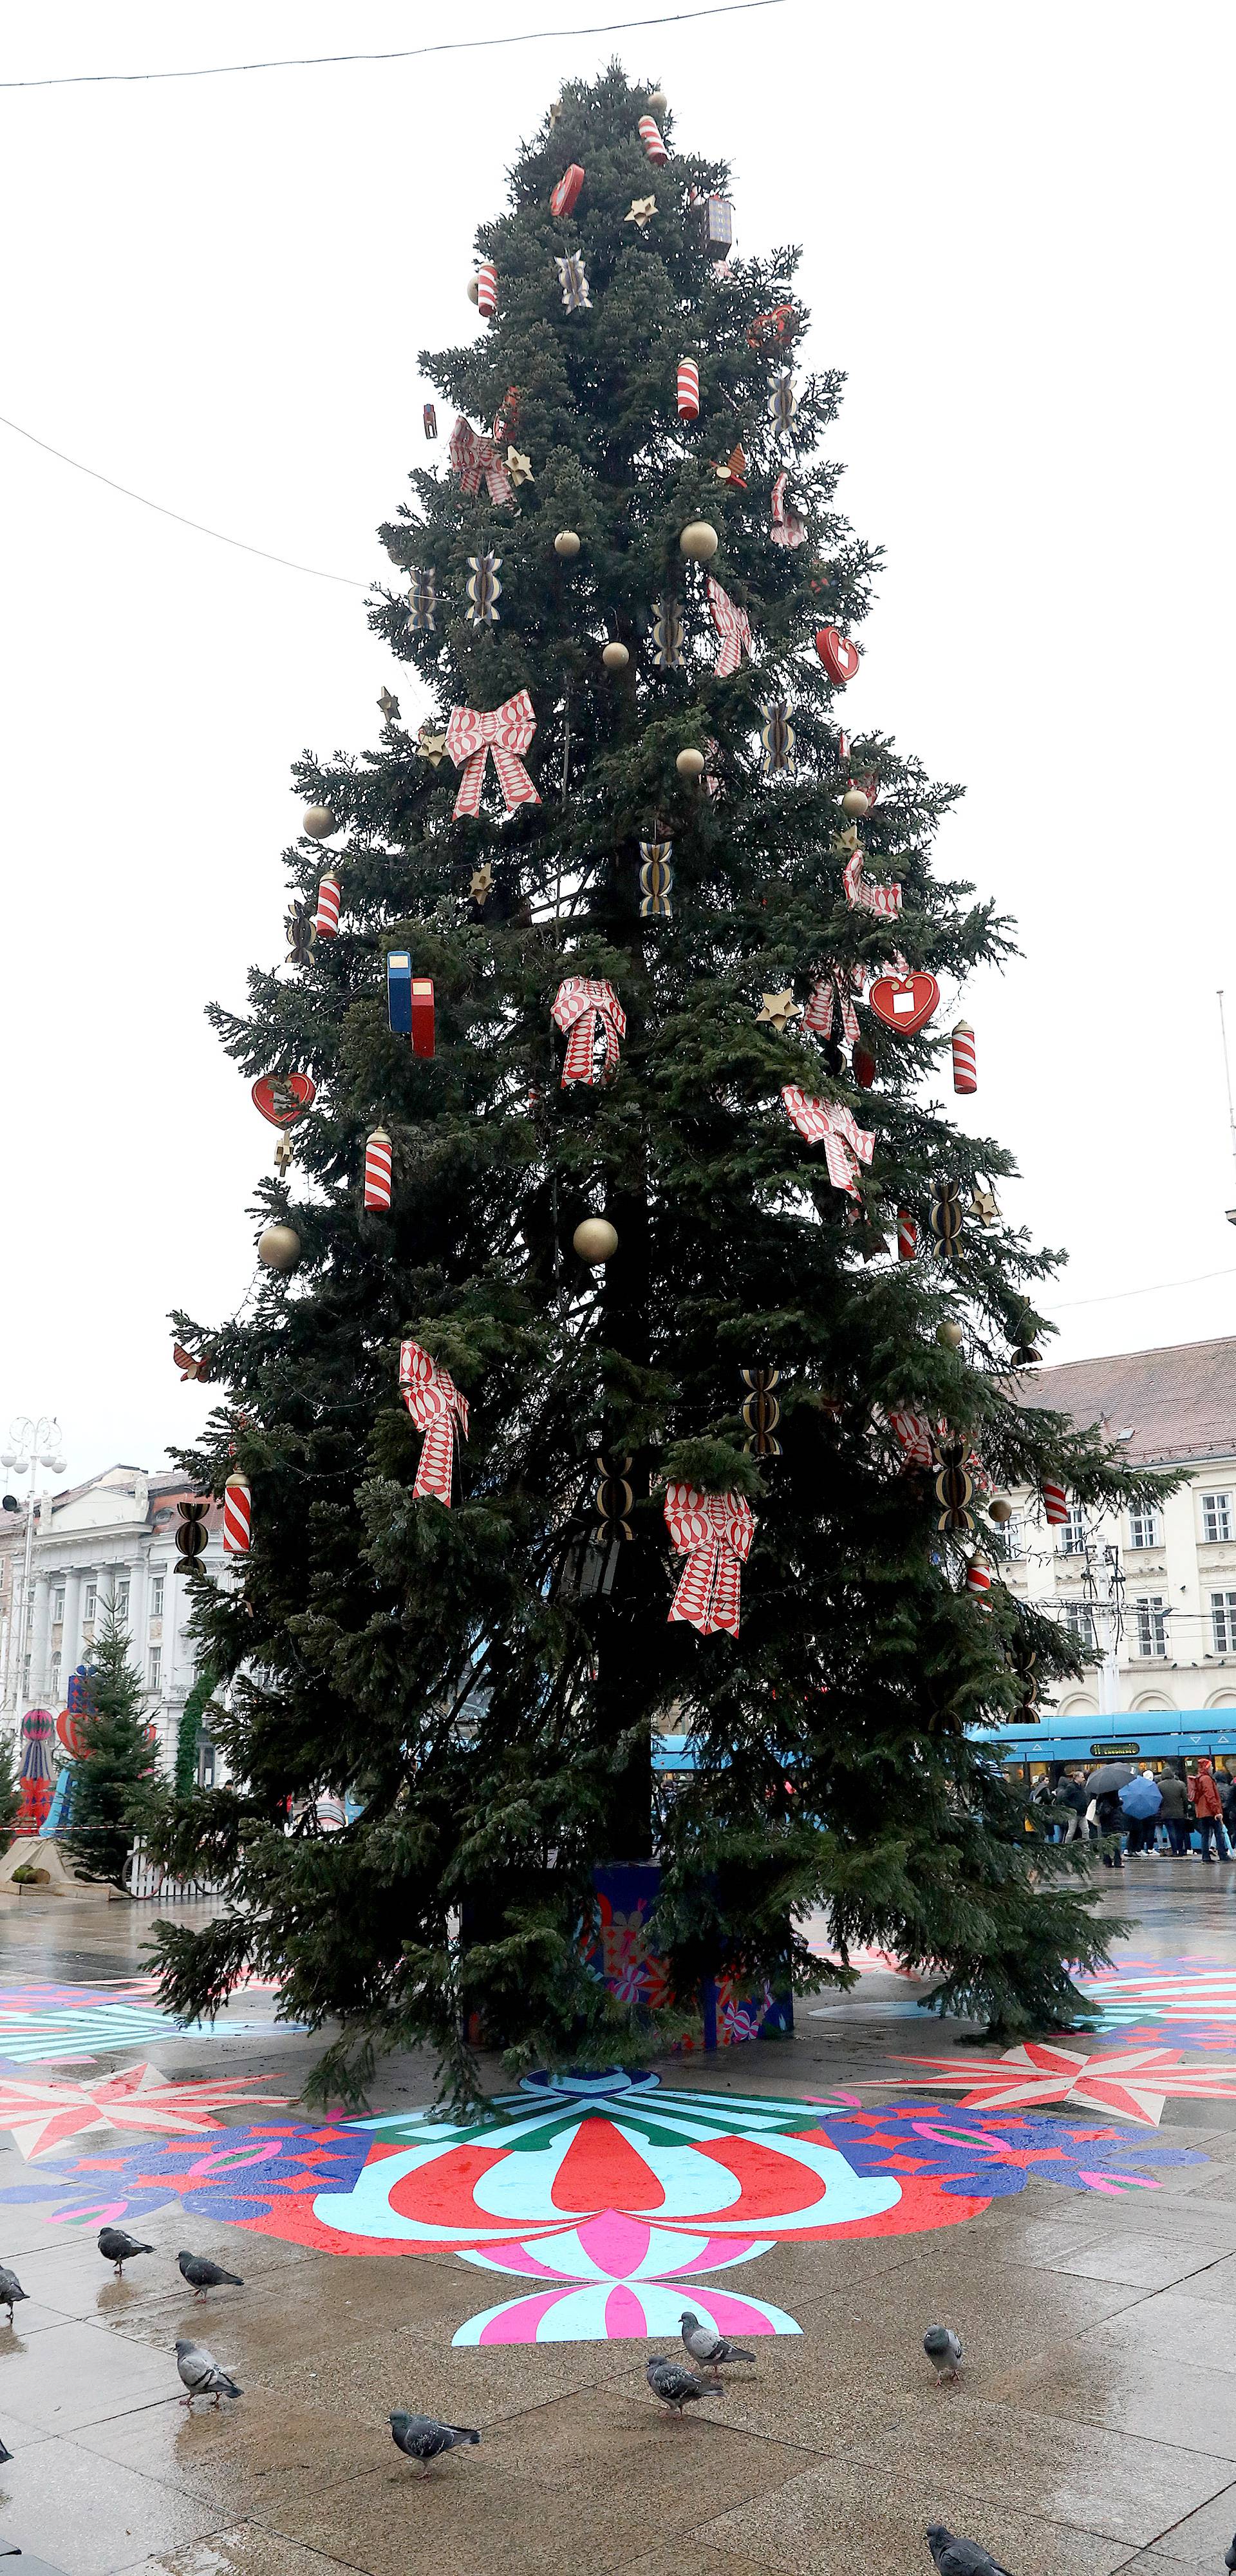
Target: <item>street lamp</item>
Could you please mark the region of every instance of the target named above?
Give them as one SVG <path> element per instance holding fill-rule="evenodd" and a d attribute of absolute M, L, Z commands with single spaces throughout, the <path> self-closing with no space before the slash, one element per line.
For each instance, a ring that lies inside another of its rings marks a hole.
<path fill-rule="evenodd" d="M 57 1475 L 64 1474 L 67 1462 L 62 1452 L 63 1433 L 56 1417 L 16 1417 L 10 1424 L 8 1445 L 0 1452 L 0 1465 L 20 1477 L 29 1474 L 30 1483 L 26 1504 L 26 1528 L 22 1577 L 16 1629 L 16 1654 L 10 1666 L 5 1706 L 15 1706 L 21 1689 L 29 1618 L 29 1598 L 34 1516 L 35 1488 L 40 1465 Z M 5 1496 L 5 1507 L 13 1509 L 13 1501 Z"/>

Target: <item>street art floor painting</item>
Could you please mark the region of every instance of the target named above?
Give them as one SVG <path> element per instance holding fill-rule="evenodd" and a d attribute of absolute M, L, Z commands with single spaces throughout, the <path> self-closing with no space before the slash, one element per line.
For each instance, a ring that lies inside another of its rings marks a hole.
<path fill-rule="evenodd" d="M 105 1983 L 34 1981 L 0 1985 L 0 2067 L 86 2060 L 132 2046 L 173 2039 L 196 2043 L 208 2041 L 222 2030 L 229 2036 L 256 2035 L 270 2030 L 270 2023 L 241 2021 L 181 2023 L 155 2003 L 157 1978 L 149 1975 Z"/>
<path fill-rule="evenodd" d="M 471 2317 L 453 2337 L 460 2345 L 611 2340 L 675 2334 L 685 2303 L 732 2336 L 797 2334 L 796 2320 L 743 2289 L 700 2288 L 696 2276 L 745 2265 L 775 2246 L 851 2236 L 902 2235 L 957 2225 L 1033 2179 L 1072 2191 L 1116 2196 L 1159 2189 L 1158 2170 L 1206 2160 L 1100 2123 L 978 2113 L 921 2101 L 885 2111 L 846 2107 L 829 2098 L 772 2098 L 678 2089 L 646 2070 L 525 2080 L 483 2122 L 451 2123 L 423 2111 L 333 2122 L 263 2119 L 209 2143 L 167 2138 L 67 2160 L 0 2187 L 0 2206 L 43 2202 L 53 2223 L 88 2226 L 131 2221 L 178 2200 L 186 2212 L 339 2256 L 453 2252 L 475 2268 L 520 2277 L 526 2288 Z"/>

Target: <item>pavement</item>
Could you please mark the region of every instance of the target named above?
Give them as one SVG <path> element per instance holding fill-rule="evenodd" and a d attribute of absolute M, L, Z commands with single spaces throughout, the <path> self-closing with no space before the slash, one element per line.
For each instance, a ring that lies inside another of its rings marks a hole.
<path fill-rule="evenodd" d="M 306 2113 L 295 2096 L 322 2041 L 279 2027 L 268 1989 L 239 1992 L 213 2031 L 181 2031 L 158 2011 L 143 1951 L 153 1910 L 86 1892 L 5 1900 L 0 1910 L 0 2252 L 27 2292 L 0 2337 L 0 2540 L 73 2576 L 327 2576 L 331 2570 L 556 2576 L 931 2576 L 923 2529 L 935 2520 L 984 2543 L 1013 2576 L 1107 2576 L 1219 2567 L 1236 2526 L 1236 1867 L 1138 1860 L 1118 1880 L 1096 1871 L 1100 1903 L 1134 1922 L 1096 1991 L 1101 2027 L 1011 2051 L 973 2045 L 974 2032 L 918 2011 L 920 1987 L 872 1955 L 851 1998 L 801 2006 L 796 2034 L 602 2079 L 503 2081 L 491 2121 L 463 2130 L 426 2119 L 430 2070 L 413 2056 L 387 2065 L 368 2121 Z M 680 2421 L 655 2402 L 644 2379 L 649 2352 L 671 2351 L 685 2305 L 755 2354 Z M 395 2407 L 438 2413 L 483 2435 L 421 2474 L 393 2448 L 386 2419 Z M 185 2334 L 205 2342 L 245 2391 L 231 2404 L 182 2406 L 173 2345 Z M 196 2305 L 175 2269 L 180 2247 L 211 2255 L 245 2281 Z M 962 2336 L 962 2377 L 937 2387 L 920 2340 L 940 2320 Z M 117 2278 L 94 2243 L 105 2219 L 152 2245 Z"/>

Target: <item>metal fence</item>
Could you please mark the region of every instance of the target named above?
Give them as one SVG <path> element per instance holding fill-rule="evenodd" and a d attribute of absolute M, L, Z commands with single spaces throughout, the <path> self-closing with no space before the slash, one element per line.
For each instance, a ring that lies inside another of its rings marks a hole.
<path fill-rule="evenodd" d="M 177 1879 L 166 1872 L 150 1855 L 144 1839 L 136 1838 L 123 1876 L 129 1893 L 135 1900 L 184 1903 L 215 1898 L 221 1892 L 213 1882 L 196 1879 Z"/>

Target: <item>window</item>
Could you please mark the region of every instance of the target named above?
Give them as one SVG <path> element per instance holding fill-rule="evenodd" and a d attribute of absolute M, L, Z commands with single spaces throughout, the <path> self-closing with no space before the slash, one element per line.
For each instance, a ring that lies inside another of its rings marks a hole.
<path fill-rule="evenodd" d="M 1134 1603 L 1137 1631 L 1136 1651 L 1139 1657 L 1164 1657 L 1167 1652 L 1166 1618 L 1162 1596 L 1139 1596 Z"/>
<path fill-rule="evenodd" d="M 130 1582 L 127 1577 L 116 1582 L 114 1593 L 114 1606 L 117 1619 L 122 1622 L 127 1622 L 129 1613 L 130 1595 Z"/>
<path fill-rule="evenodd" d="M 1072 1637 L 1080 1643 L 1089 1647 L 1095 1644 L 1093 1616 L 1090 1604 L 1084 1600 L 1070 1600 L 1061 1604 L 1065 1625 Z"/>
<path fill-rule="evenodd" d="M 161 1687 L 161 1669 L 162 1655 L 160 1647 L 152 1647 L 149 1651 L 149 1689 L 153 1692 L 158 1692 Z"/>
<path fill-rule="evenodd" d="M 52 1600 L 52 1618 L 53 1624 L 62 1624 L 64 1619 L 66 1598 L 66 1588 L 64 1584 L 59 1584 L 54 1588 Z"/>
<path fill-rule="evenodd" d="M 1231 1498 L 1228 1492 L 1203 1493 L 1202 1502 L 1204 1538 L 1207 1543 L 1220 1543 L 1229 1541 L 1232 1535 L 1231 1520 Z"/>
<path fill-rule="evenodd" d="M 212 1788 L 215 1784 L 215 1746 L 209 1739 L 201 1738 L 198 1748 L 198 1775 L 199 1785 L 204 1788 Z"/>
<path fill-rule="evenodd" d="M 1087 1543 L 1084 1514 L 1080 1505 L 1070 1504 L 1066 1521 L 1060 1525 L 1060 1542 L 1061 1552 L 1069 1555 L 1085 1553 Z"/>
<path fill-rule="evenodd" d="M 1014 1557 L 1022 1557 L 1025 1553 L 1025 1524 L 1024 1515 L 1019 1511 L 1013 1511 L 1004 1527 L 1004 1533 L 1009 1554 Z"/>
<path fill-rule="evenodd" d="M 1153 1506 L 1134 1507 L 1130 1512 L 1130 1547 L 1135 1550 L 1146 1549 L 1159 1546 L 1162 1542 L 1159 1514 Z"/>
<path fill-rule="evenodd" d="M 94 1622 L 97 1615 L 97 1581 L 91 1580 L 85 1583 L 83 1597 L 83 1622 L 88 1623 Z"/>
<path fill-rule="evenodd" d="M 152 1619 L 161 1618 L 163 1614 L 164 1598 L 164 1578 L 161 1574 L 151 1578 L 149 1614 Z"/>
<path fill-rule="evenodd" d="M 1236 1654 L 1236 1591 L 1212 1592 L 1210 1598 L 1215 1652 L 1221 1655 Z"/>
<path fill-rule="evenodd" d="M 50 1655 L 49 1668 L 49 1683 L 50 1693 L 53 1698 L 59 1698 L 61 1683 L 61 1666 L 62 1660 L 60 1651 L 55 1651 Z"/>

